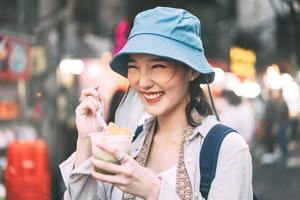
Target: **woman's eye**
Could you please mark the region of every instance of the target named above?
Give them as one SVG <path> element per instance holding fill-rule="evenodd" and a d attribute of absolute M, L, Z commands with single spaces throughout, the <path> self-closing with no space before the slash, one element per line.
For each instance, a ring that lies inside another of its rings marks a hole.
<path fill-rule="evenodd" d="M 128 69 L 137 69 L 137 66 L 132 65 L 128 65 Z"/>
<path fill-rule="evenodd" d="M 166 66 L 159 64 L 155 64 L 157 65 L 153 65 L 152 68 L 165 68 Z"/>

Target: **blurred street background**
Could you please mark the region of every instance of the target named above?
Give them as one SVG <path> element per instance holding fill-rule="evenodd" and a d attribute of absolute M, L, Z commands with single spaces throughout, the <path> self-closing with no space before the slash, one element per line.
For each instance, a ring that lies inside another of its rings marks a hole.
<path fill-rule="evenodd" d="M 300 200 L 300 98 L 299 94 L 300 74 L 300 0 L 150 0 L 146 1 L 130 0 L 0 0 L 0 199 L 15 200 L 23 199 L 56 200 L 62 199 L 64 188 L 58 166 L 63 161 L 75 150 L 77 134 L 75 124 L 75 111 L 82 88 L 100 86 L 102 93 L 108 98 L 105 111 L 106 122 L 114 121 L 114 115 L 117 105 L 129 86 L 127 80 L 110 70 L 108 64 L 112 56 L 120 50 L 125 43 L 135 15 L 140 11 L 158 6 L 168 6 L 186 9 L 200 18 L 202 30 L 201 34 L 206 56 L 216 73 L 215 82 L 211 85 L 221 121 L 237 130 L 249 145 L 253 160 L 253 188 L 260 200 Z"/>

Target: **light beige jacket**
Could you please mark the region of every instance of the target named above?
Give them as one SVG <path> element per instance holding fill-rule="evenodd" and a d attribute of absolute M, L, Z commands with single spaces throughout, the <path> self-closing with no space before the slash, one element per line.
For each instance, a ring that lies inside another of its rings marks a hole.
<path fill-rule="evenodd" d="M 252 200 L 252 165 L 251 156 L 247 145 L 239 134 L 232 131 L 224 140 L 221 146 L 217 166 L 216 175 L 212 183 L 208 198 L 208 200 Z M 122 191 L 110 184 L 100 182 L 94 179 L 91 175 L 91 163 L 89 159 L 73 170 L 76 151 L 65 161 L 59 166 L 67 189 L 64 195 L 65 200 L 122 200 Z M 185 145 L 184 157 L 187 171 L 189 175 L 193 190 L 193 200 L 204 200 L 199 191 L 200 178 L 199 163 L 199 156 L 201 147 L 204 139 L 208 132 L 214 125 L 218 123 L 214 116 L 208 116 L 203 120 L 202 124 L 195 129 Z M 146 135 L 149 131 L 153 123 L 153 118 L 146 120 L 143 131 L 132 145 L 131 156 L 136 157 L 141 149 Z M 177 200 L 179 198 L 171 185 L 162 178 L 159 200 Z"/>

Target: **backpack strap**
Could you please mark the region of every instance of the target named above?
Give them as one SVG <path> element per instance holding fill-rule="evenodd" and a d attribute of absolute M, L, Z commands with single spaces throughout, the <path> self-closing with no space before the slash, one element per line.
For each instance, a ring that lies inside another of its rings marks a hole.
<path fill-rule="evenodd" d="M 233 132 L 238 132 L 233 129 L 224 125 L 220 124 L 218 124 L 213 127 L 210 130 L 204 140 L 200 153 L 200 170 L 201 176 L 200 187 L 200 191 L 202 195 L 205 199 L 207 199 L 211 184 L 215 176 L 216 169 L 218 156 L 221 145 L 223 140 L 228 133 Z M 141 126 L 138 126 L 135 132 L 132 142 L 134 142 L 143 130 L 143 125 L 139 125 Z M 253 193 L 253 200 L 257 200 L 257 198 Z"/>
<path fill-rule="evenodd" d="M 218 157 L 219 151 L 223 140 L 228 133 L 233 132 L 237 132 L 231 128 L 221 124 L 217 124 L 211 128 L 204 140 L 200 153 L 200 160 L 199 158 L 200 170 L 201 177 L 200 186 L 200 191 L 202 195 L 205 199 L 207 199 L 211 184 L 215 176 Z"/>
<path fill-rule="evenodd" d="M 141 125 L 139 125 L 136 130 L 132 140 L 132 142 L 134 142 L 143 130 L 143 124 Z"/>

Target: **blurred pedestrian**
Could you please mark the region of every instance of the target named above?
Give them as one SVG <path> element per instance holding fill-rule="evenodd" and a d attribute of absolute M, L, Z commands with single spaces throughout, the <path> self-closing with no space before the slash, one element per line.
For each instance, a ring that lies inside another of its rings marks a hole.
<path fill-rule="evenodd" d="M 214 72 L 206 60 L 199 31 L 200 31 L 200 20 L 185 10 L 165 7 L 158 7 L 140 13 L 136 17 L 128 41 L 122 50 L 114 56 L 110 64 L 113 70 L 128 78 L 130 86 L 134 89 L 143 103 L 145 111 L 153 116 L 144 123 L 143 130 L 137 139 L 133 142 L 130 156 L 125 153 L 101 143 L 99 147 L 113 155 L 122 164 L 118 165 L 91 158 L 91 146 L 88 134 L 96 130 L 97 120 L 95 114 L 99 108 L 95 98 L 102 98 L 100 89 L 89 88 L 84 90 L 81 95 L 81 102 L 76 111 L 76 117 L 78 133 L 77 151 L 60 166 L 66 187 L 65 199 L 111 199 L 115 200 L 138 199 L 183 199 L 187 200 L 196 199 L 203 199 L 199 190 L 200 183 L 199 154 L 203 140 L 212 127 L 219 123 L 212 114 L 212 110 L 199 84 L 210 84 L 214 78 Z M 239 134 L 232 132 L 224 140 L 220 149 L 216 174 L 208 195 L 209 200 L 229 199 L 234 200 L 252 200 L 252 166 L 250 153 L 247 145 Z M 112 175 L 103 174 L 95 171 L 94 167 L 110 172 Z"/>
<path fill-rule="evenodd" d="M 271 163 L 277 161 L 276 155 L 274 155 L 274 149 L 276 144 L 278 144 L 280 151 L 280 156 L 281 162 L 285 163 L 287 162 L 288 154 L 289 122 L 289 110 L 287 104 L 284 99 L 282 94 L 282 90 L 269 90 L 269 97 L 266 103 L 265 117 L 264 121 L 265 127 L 265 139 L 266 149 L 268 154 L 263 158 L 263 162 L 267 163 Z"/>
<path fill-rule="evenodd" d="M 262 155 L 261 159 L 261 163 L 264 164 L 272 164 L 276 161 L 277 157 L 274 153 L 274 148 L 276 140 L 276 135 L 274 131 L 275 117 L 275 109 L 276 105 L 272 90 L 269 90 L 268 93 L 265 108 L 265 112 L 263 123 L 264 121 L 264 135 L 263 139 L 265 147 L 266 152 Z"/>
<path fill-rule="evenodd" d="M 222 123 L 233 128 L 240 133 L 249 146 L 250 146 L 252 141 L 255 129 L 255 124 L 254 113 L 251 106 L 249 102 L 245 101 L 244 101 L 232 91 L 230 90 L 224 90 L 221 92 L 221 96 L 225 99 L 225 102 L 220 109 L 220 118 Z"/>
<path fill-rule="evenodd" d="M 280 161 L 284 164 L 286 164 L 288 157 L 288 151 L 289 131 L 289 127 L 290 121 L 288 105 L 287 104 L 283 97 L 282 90 L 279 90 L 276 96 L 275 97 L 275 105 L 276 103 L 274 119 L 275 118 L 274 128 L 276 133 L 276 136 L 277 140 L 280 150 Z"/>

